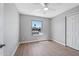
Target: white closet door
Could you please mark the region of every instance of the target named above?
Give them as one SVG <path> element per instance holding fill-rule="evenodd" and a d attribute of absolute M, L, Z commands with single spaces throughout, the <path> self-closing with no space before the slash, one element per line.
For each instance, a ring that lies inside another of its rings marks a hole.
<path fill-rule="evenodd" d="M 72 39 L 73 41 L 73 35 L 70 33 L 74 32 L 72 30 L 72 23 L 73 17 L 68 17 L 67 20 L 67 46 L 73 47 L 72 46 L 72 41 L 73 43 Z"/>
<path fill-rule="evenodd" d="M 79 14 L 75 14 L 73 15 L 68 17 L 67 20 L 67 46 L 69 46 L 75 49 L 79 50 Z"/>
<path fill-rule="evenodd" d="M 72 34 L 71 32 L 72 36 L 72 48 L 75 48 L 76 46 L 76 33 L 75 35 L 76 29 L 76 21 L 75 17 L 76 19 L 75 15 L 71 16 L 74 18 L 70 21 L 72 21 Z"/>
<path fill-rule="evenodd" d="M 75 49 L 79 50 L 79 14 L 74 15 L 75 17 L 74 16 L 75 20 L 75 38 L 76 40 L 75 45 Z"/>

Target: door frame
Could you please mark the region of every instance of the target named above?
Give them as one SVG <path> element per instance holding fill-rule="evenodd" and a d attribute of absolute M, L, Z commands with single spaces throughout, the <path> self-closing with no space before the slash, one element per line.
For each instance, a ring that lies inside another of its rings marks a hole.
<path fill-rule="evenodd" d="M 67 46 L 67 16 L 65 16 L 65 46 Z"/>

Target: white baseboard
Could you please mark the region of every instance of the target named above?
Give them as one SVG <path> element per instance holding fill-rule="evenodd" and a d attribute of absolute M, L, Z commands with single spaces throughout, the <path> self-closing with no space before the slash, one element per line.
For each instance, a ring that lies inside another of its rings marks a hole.
<path fill-rule="evenodd" d="M 19 42 L 19 44 L 28 43 L 36 42 L 45 41 L 49 41 L 47 40 L 34 40 L 32 41 L 25 41 Z"/>
<path fill-rule="evenodd" d="M 65 44 L 56 40 L 52 39 L 52 41 L 54 41 L 65 46 Z"/>
<path fill-rule="evenodd" d="M 12 54 L 10 55 L 13 56 L 14 56 L 18 47 L 19 47 L 19 44 L 17 44 Z"/>

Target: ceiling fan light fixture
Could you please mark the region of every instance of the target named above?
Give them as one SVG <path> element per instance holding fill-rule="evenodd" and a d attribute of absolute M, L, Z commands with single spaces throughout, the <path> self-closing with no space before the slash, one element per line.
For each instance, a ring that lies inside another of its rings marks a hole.
<path fill-rule="evenodd" d="M 43 9 L 46 11 L 49 9 L 46 7 Z"/>

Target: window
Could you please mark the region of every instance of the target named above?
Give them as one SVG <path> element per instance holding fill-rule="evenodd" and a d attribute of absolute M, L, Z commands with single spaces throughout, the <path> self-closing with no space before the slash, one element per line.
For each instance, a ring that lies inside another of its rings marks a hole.
<path fill-rule="evenodd" d="M 40 34 L 42 30 L 42 21 L 37 20 L 33 20 L 32 23 L 32 35 Z"/>

